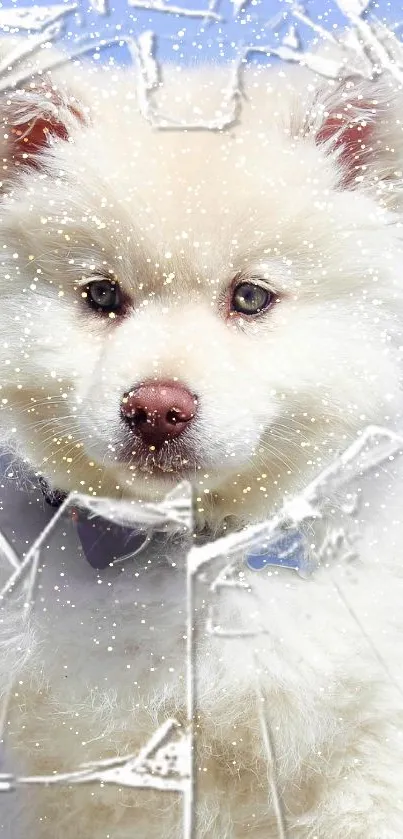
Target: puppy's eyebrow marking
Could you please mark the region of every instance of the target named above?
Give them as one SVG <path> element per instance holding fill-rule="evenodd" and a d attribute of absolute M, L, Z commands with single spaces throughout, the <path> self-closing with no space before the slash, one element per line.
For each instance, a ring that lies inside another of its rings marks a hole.
<path fill-rule="evenodd" d="M 82 274 L 80 278 L 77 280 L 76 285 L 80 287 L 87 284 L 92 279 L 100 278 L 109 280 L 113 282 L 119 283 L 115 273 L 111 269 L 99 268 L 97 267 L 93 268 L 91 267 L 88 272 L 88 274 Z"/>

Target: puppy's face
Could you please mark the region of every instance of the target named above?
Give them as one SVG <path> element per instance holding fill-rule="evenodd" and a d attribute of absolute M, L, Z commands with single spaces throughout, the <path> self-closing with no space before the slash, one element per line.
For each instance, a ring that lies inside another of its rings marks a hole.
<path fill-rule="evenodd" d="M 330 148 L 332 118 L 305 136 L 292 137 L 281 118 L 273 125 L 271 98 L 245 110 L 242 125 L 227 134 L 153 132 L 140 116 L 111 102 L 94 109 L 90 125 L 78 118 L 70 130 L 71 141 L 57 128 L 52 148 L 12 179 L 2 207 L 1 329 L 2 409 L 29 459 L 58 487 L 96 493 L 128 494 L 144 499 L 161 497 L 180 479 L 190 479 L 196 488 L 200 515 L 260 515 L 290 486 L 304 482 L 360 427 L 385 420 L 398 391 L 397 357 L 391 336 L 397 312 L 394 283 L 399 250 L 390 214 L 364 190 L 350 188 L 357 172 L 349 127 L 349 156 L 339 140 Z"/>

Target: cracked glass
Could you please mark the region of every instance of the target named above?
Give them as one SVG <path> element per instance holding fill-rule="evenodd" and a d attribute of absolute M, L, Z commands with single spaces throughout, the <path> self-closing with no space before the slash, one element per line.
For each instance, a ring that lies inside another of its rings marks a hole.
<path fill-rule="evenodd" d="M 87 839 L 174 837 L 328 839 L 342 835 L 378 839 L 398 838 L 402 803 L 393 782 L 384 786 L 397 808 L 383 832 L 384 805 L 379 823 L 364 833 L 366 799 L 379 782 L 372 763 L 386 761 L 390 772 L 401 775 L 401 602 L 403 578 L 396 568 L 401 552 L 399 536 L 403 437 L 397 428 L 369 425 L 364 418 L 357 439 L 334 451 L 334 456 L 294 493 L 280 492 L 275 506 L 256 523 L 226 521 L 221 529 L 198 528 L 210 499 L 199 487 L 180 481 L 161 501 L 121 501 L 73 490 L 56 501 L 7 437 L 3 448 L 0 492 L 1 674 L 0 831 L 4 839 L 61 837 Z M 130 2 L 116 6 L 99 0 L 85 4 L 6 5 L 0 10 L 0 26 L 11 46 L 0 62 L 0 91 L 10 98 L 37 73 L 43 74 L 79 59 L 108 66 L 111 78 L 119 65 L 135 65 L 137 102 L 143 118 L 158 132 L 229 132 L 242 117 L 245 69 L 255 63 L 299 65 L 330 81 L 346 74 L 363 81 L 376 77 L 396 86 L 403 84 L 403 57 L 397 15 L 351 0 L 320 9 L 318 4 L 247 2 Z M 197 90 L 185 109 L 171 93 L 172 63 L 190 63 L 199 57 L 230 62 L 219 107 L 199 107 Z M 376 690 L 387 697 L 374 708 L 368 701 L 356 712 L 357 697 Z M 378 734 L 361 745 L 359 732 L 372 724 Z M 332 786 L 326 787 L 326 765 L 336 760 Z M 354 728 L 358 734 L 344 761 L 345 740 Z M 349 791 L 358 787 L 357 798 L 349 811 Z M 365 750 L 374 747 L 369 769 Z M 360 784 L 368 772 L 371 789 Z"/>

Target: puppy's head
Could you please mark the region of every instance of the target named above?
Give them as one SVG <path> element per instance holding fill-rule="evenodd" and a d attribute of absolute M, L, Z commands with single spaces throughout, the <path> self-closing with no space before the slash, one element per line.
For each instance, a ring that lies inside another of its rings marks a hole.
<path fill-rule="evenodd" d="M 321 89 L 302 76 L 282 80 L 264 72 L 250 86 L 240 125 L 224 133 L 154 131 L 136 110 L 132 78 L 118 77 L 109 95 L 101 83 L 86 91 L 84 102 L 52 85 L 15 93 L 5 102 L 4 193 L 1 209 L 1 353 L 3 426 L 10 426 L 26 457 L 59 488 L 157 499 L 182 478 L 194 482 L 200 515 L 262 515 L 287 488 L 303 483 L 360 428 L 371 422 L 387 422 L 399 403 L 399 343 L 396 339 L 401 313 L 399 230 L 393 210 L 399 199 L 399 142 L 396 124 L 384 90 L 350 80 Z M 186 92 L 220 95 L 223 82 L 218 71 L 195 71 L 186 79 Z"/>

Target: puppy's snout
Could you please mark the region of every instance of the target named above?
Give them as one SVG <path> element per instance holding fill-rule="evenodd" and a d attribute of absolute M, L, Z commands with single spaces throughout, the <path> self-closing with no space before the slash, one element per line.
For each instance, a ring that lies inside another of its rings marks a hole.
<path fill-rule="evenodd" d="M 148 445 L 161 446 L 165 441 L 178 437 L 190 424 L 197 412 L 197 397 L 190 392 L 184 385 L 174 382 L 161 382 L 157 381 L 145 383 L 124 394 L 121 404 L 121 413 L 122 417 L 132 430 L 141 436 Z"/>

